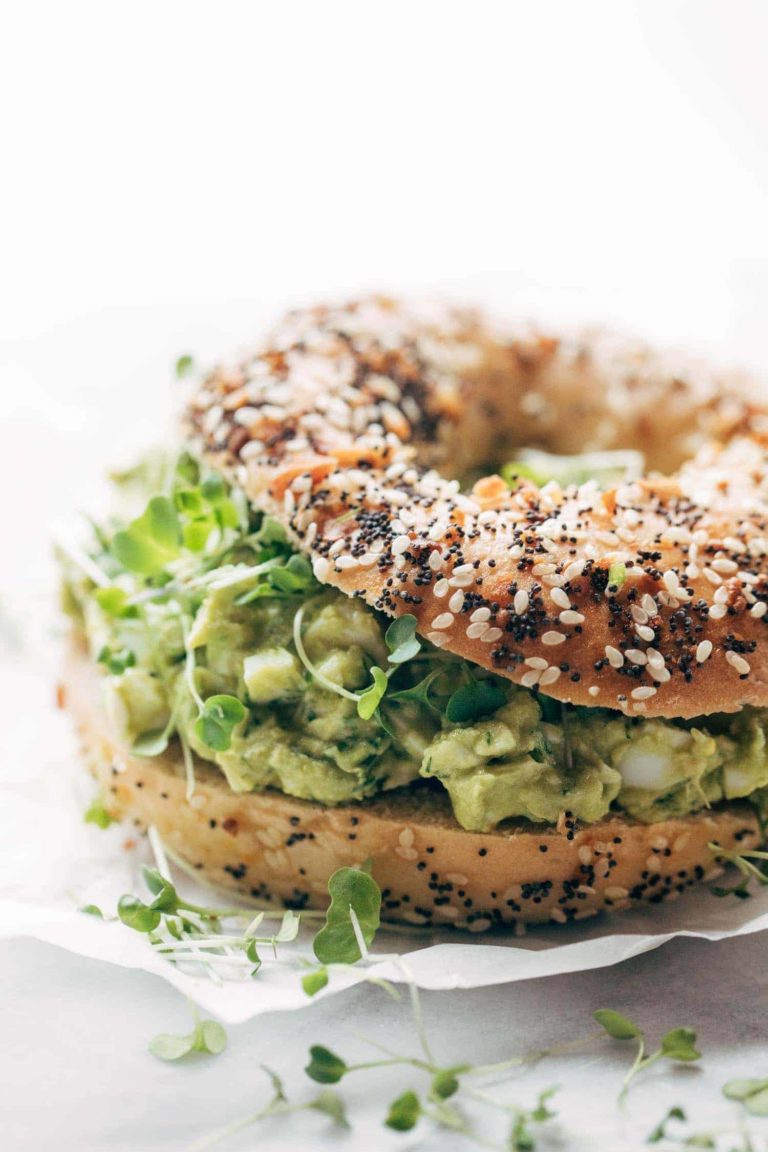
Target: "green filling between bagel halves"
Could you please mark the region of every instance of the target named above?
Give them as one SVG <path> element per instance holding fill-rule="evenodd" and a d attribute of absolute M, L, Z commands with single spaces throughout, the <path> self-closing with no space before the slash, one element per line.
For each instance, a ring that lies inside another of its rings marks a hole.
<path fill-rule="evenodd" d="M 414 636 L 411 617 L 396 626 L 357 600 L 318 585 L 306 560 L 291 551 L 280 526 L 255 511 L 216 474 L 205 475 L 186 453 L 170 469 L 152 469 L 151 487 L 157 492 L 138 519 L 100 524 L 84 548 L 61 548 L 65 605 L 85 635 L 92 656 L 103 665 L 105 700 L 113 725 L 139 755 L 158 755 L 172 739 L 221 769 L 233 791 L 277 790 L 330 806 L 360 800 L 425 777 L 439 782 L 448 792 L 457 821 L 467 830 L 487 830 L 512 817 L 552 824 L 566 811 L 582 822 L 595 822 L 616 809 L 642 822 L 660 821 L 741 796 L 768 808 L 768 710 L 746 708 L 736 715 L 714 715 L 691 721 L 628 718 L 608 710 L 565 706 L 516 686 Z M 123 485 L 147 481 L 146 468 Z"/>

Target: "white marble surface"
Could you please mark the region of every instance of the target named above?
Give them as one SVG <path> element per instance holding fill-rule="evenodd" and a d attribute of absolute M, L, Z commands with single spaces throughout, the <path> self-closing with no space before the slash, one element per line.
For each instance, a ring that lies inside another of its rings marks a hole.
<path fill-rule="evenodd" d="M 160 1030 L 187 1031 L 190 1017 L 184 999 L 155 977 L 94 962 L 32 941 L 0 944 L 3 1038 L 0 1050 L 0 1127 L 3 1152 L 181 1152 L 199 1136 L 261 1107 L 270 1088 L 257 1066 L 267 1062 L 284 1076 L 291 1098 L 307 1099 L 316 1088 L 302 1073 L 309 1044 L 321 1043 L 352 1059 L 371 1058 L 360 1034 L 407 1052 L 416 1048 L 409 1010 L 375 989 L 353 989 L 337 998 L 287 1015 L 268 1015 L 229 1030 L 229 1048 L 223 1055 L 184 1065 L 162 1065 L 146 1051 L 148 1039 Z M 768 977 L 766 934 L 717 943 L 682 940 L 613 968 L 461 993 L 422 993 L 426 1026 L 436 1054 L 447 1062 L 495 1060 L 591 1033 L 593 1008 L 616 1005 L 643 1025 L 652 1040 L 672 1025 L 686 1023 L 697 1029 L 704 1058 L 699 1066 L 653 1068 L 637 1081 L 623 1115 L 614 1102 L 630 1053 L 624 1045 L 601 1039 L 577 1055 L 549 1059 L 521 1076 L 512 1076 L 494 1090 L 499 1099 L 530 1104 L 538 1090 L 554 1083 L 562 1086 L 554 1102 L 560 1116 L 543 1131 L 539 1149 L 640 1150 L 646 1135 L 670 1105 L 682 1104 L 697 1129 L 733 1124 L 738 1110 L 720 1095 L 721 1084 L 731 1076 L 768 1076 L 765 1011 Z M 425 1126 L 409 1136 L 388 1132 L 381 1123 L 388 1101 L 417 1082 L 412 1072 L 361 1072 L 340 1086 L 354 1127 L 346 1136 L 316 1114 L 274 1119 L 221 1144 L 221 1152 L 267 1149 L 320 1152 L 324 1149 L 471 1149 L 463 1138 Z M 505 1127 L 487 1110 L 476 1114 L 486 1137 L 503 1137 Z M 768 1141 L 768 1120 L 752 1122 L 758 1150 Z"/>

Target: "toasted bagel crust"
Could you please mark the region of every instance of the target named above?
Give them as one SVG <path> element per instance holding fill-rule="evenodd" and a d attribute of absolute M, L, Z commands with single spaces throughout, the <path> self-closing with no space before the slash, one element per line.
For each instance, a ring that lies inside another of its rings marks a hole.
<path fill-rule="evenodd" d="M 557 829 L 510 822 L 490 833 L 468 833 L 455 822 L 446 793 L 425 785 L 399 789 L 373 801 L 329 808 L 273 792 L 236 794 L 219 771 L 195 759 L 196 793 L 188 803 L 183 765 L 176 751 L 146 760 L 131 756 L 110 730 L 101 701 L 101 673 L 78 647 L 73 646 L 64 671 L 63 702 L 73 715 L 93 773 L 102 786 L 108 811 L 143 828 L 153 824 L 170 848 L 212 882 L 256 899 L 299 907 L 323 907 L 327 902 L 327 880 L 337 868 L 370 861 L 383 896 L 383 919 L 421 925 L 450 924 L 478 933 L 496 925 L 581 919 L 601 911 L 618 911 L 637 903 L 655 903 L 672 898 L 716 871 L 710 840 L 727 849 L 755 847 L 761 838 L 755 812 L 745 803 L 735 803 L 702 813 L 646 826 L 616 817 L 581 827 L 564 817 Z"/>
<path fill-rule="evenodd" d="M 283 521 L 297 546 L 311 556 L 317 577 L 391 615 L 413 613 L 427 639 L 518 683 L 569 703 L 618 709 L 630 715 L 686 717 L 768 703 L 768 547 L 767 410 L 764 391 L 753 381 L 748 402 L 744 382 L 609 336 L 584 333 L 571 339 L 533 331 L 501 331 L 475 313 L 449 308 L 418 309 L 376 298 L 339 308 L 318 308 L 290 314 L 261 350 L 234 368 L 217 370 L 202 383 L 188 409 L 187 428 L 211 462 L 231 473 L 257 505 Z M 592 484 L 566 489 L 525 483 L 512 494 L 498 475 L 479 480 L 468 497 L 434 468 L 456 476 L 510 457 L 521 443 L 563 452 L 634 446 L 644 451 L 651 465 L 666 470 L 601 493 Z"/>

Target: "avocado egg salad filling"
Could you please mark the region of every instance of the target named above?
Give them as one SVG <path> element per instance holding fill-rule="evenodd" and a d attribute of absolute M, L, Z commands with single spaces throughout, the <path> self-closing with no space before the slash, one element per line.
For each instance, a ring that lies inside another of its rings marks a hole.
<path fill-rule="evenodd" d="M 653 822 L 699 810 L 727 798 L 748 797 L 762 810 L 768 795 L 767 710 L 746 707 L 736 715 L 710 715 L 693 721 L 631 718 L 609 710 L 564 705 L 494 675 L 417 637 L 413 615 L 392 619 L 316 581 L 307 558 L 293 551 L 281 526 L 250 507 L 243 493 L 184 453 L 164 470 L 141 468 L 121 479 L 124 488 L 150 487 L 155 493 L 137 518 L 97 525 L 84 548 L 60 544 L 65 607 L 103 671 L 107 706 L 112 723 L 136 756 L 157 756 L 177 739 L 186 765 L 189 796 L 194 791 L 194 754 L 219 768 L 235 792 L 276 790 L 328 806 L 362 800 L 426 777 L 447 790 L 457 822 L 470 831 L 486 831 L 511 818 L 555 825 L 564 813 L 589 824 L 618 809 L 637 821 Z"/>

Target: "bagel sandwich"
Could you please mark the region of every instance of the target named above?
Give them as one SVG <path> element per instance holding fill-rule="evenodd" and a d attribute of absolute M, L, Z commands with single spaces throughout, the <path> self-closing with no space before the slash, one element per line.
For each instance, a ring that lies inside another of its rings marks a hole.
<path fill-rule="evenodd" d="M 65 606 L 73 624 L 61 689 L 109 813 L 156 829 L 172 851 L 211 881 L 263 901 L 300 908 L 323 906 L 332 872 L 370 859 L 386 918 L 420 925 L 451 924 L 478 933 L 500 924 L 559 923 L 674 897 L 717 871 L 718 853 L 758 846 L 768 798 L 768 533 L 767 414 L 756 383 L 604 333 L 560 334 L 488 320 L 476 311 L 377 298 L 290 313 L 250 355 L 196 379 L 186 401 L 175 451 L 120 478 L 123 500 L 136 507 L 95 529 L 86 543 L 61 545 Z"/>

